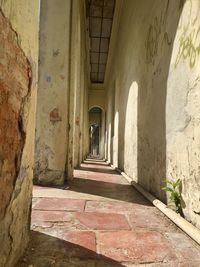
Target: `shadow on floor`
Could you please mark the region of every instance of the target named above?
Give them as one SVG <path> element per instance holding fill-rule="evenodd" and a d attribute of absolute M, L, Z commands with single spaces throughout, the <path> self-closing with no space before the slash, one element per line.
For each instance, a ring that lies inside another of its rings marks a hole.
<path fill-rule="evenodd" d="M 31 231 L 30 243 L 22 259 L 18 263 L 15 267 L 28 267 L 26 266 L 43 267 L 51 266 L 58 267 L 105 267 L 120 267 L 124 266 L 116 261 L 96 253 L 95 237 L 92 242 L 90 240 L 87 245 L 90 246 L 91 250 L 82 246 L 72 243 L 56 237 L 49 236 L 49 235 L 34 231 Z M 82 242 L 88 242 L 83 239 Z M 80 241 L 79 239 L 74 242 Z"/>
<path fill-rule="evenodd" d="M 98 166 L 96 165 L 108 167 L 110 165 L 104 161 L 100 162 L 101 161 L 93 161 L 85 160 L 83 163 L 91 165 L 89 164 L 94 165 L 95 165 Z"/>
<path fill-rule="evenodd" d="M 143 205 L 152 206 L 152 204 L 147 200 L 137 191 L 131 186 L 128 184 L 118 184 L 93 180 L 77 177 L 78 178 L 74 178 L 72 182 L 70 182 L 69 186 L 69 190 L 77 192 L 90 194 L 112 199 L 135 203 Z"/>
<path fill-rule="evenodd" d="M 107 174 L 120 175 L 120 174 L 115 171 L 117 170 L 113 170 L 109 168 L 109 169 L 104 168 L 100 169 L 88 167 L 82 166 L 76 169 L 79 170 L 91 172 L 103 173 Z"/>

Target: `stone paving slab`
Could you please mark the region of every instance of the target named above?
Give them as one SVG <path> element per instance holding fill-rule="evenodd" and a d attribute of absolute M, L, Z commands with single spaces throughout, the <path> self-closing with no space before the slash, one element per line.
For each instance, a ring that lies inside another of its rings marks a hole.
<path fill-rule="evenodd" d="M 89 161 L 81 165 L 81 169 L 75 171 L 75 179 L 68 190 L 63 190 L 63 188 L 54 188 L 34 186 L 33 197 L 33 207 L 31 224 L 32 230 L 30 243 L 23 257 L 16 267 L 119 267 L 200 267 L 200 250 L 199 246 L 179 229 L 147 200 L 132 187 L 127 182 L 122 176 L 116 173 L 108 166 L 101 162 L 96 165 L 94 161 Z"/>
<path fill-rule="evenodd" d="M 39 198 L 55 198 L 74 199 L 75 196 L 77 199 L 90 200 L 103 201 L 107 201 L 111 200 L 109 197 L 98 195 L 87 193 L 79 192 L 69 189 L 71 190 L 63 190 L 56 188 L 52 188 L 33 186 L 33 199 L 37 200 Z M 112 199 L 112 201 L 118 201 L 118 199 Z"/>
<path fill-rule="evenodd" d="M 155 208 L 149 209 L 148 210 L 144 208 L 142 209 L 135 209 L 132 213 L 127 215 L 128 216 L 129 224 L 130 224 L 132 229 L 138 228 L 142 228 L 156 230 L 160 230 L 164 232 L 173 231 L 173 229 L 176 229 L 172 223 Z"/>
<path fill-rule="evenodd" d="M 40 198 L 42 199 L 38 199 L 38 201 L 33 205 L 34 210 L 41 210 L 64 211 L 84 211 L 85 204 L 85 200 L 75 199 L 69 199 L 51 198 Z"/>
<path fill-rule="evenodd" d="M 114 259 L 118 261 L 125 261 L 137 263 L 158 262 L 177 260 L 177 257 L 173 249 L 167 239 L 163 237 L 160 233 L 153 231 L 144 230 L 140 231 L 123 231 L 99 233 L 99 239 L 100 253 L 105 256 Z"/>
<path fill-rule="evenodd" d="M 90 258 L 90 256 L 92 256 L 92 259 L 96 254 L 90 252 L 96 252 L 96 236 L 94 232 L 90 231 L 81 231 L 83 232 L 77 231 L 71 231 L 69 232 L 65 232 L 62 237 L 62 239 L 72 244 L 74 244 L 80 246 L 89 250 L 89 253 L 85 253 L 85 250 L 84 252 L 80 249 L 73 251 L 73 249 L 72 248 L 73 257 L 83 258 Z"/>
<path fill-rule="evenodd" d="M 43 211 L 37 210 L 33 210 L 32 213 L 32 223 L 43 221 L 41 222 L 60 222 L 72 220 L 71 219 L 72 216 L 71 213 L 64 211 L 51 211 L 47 210 Z"/>
<path fill-rule="evenodd" d="M 86 202 L 85 211 L 88 212 L 94 212 L 96 211 L 100 212 L 109 213 L 112 211 L 112 212 L 121 214 L 134 213 L 136 209 L 140 210 L 141 208 L 141 204 L 136 203 L 118 202 L 111 201 L 107 202 L 103 201 L 88 201 Z M 150 205 L 143 205 L 143 208 L 146 210 L 148 208 L 154 209 L 155 208 Z M 148 202 L 147 204 L 149 204 Z"/>
<path fill-rule="evenodd" d="M 76 215 L 75 215 L 77 220 L 84 225 L 89 229 L 98 230 L 130 230 L 130 227 L 126 218 L 124 215 L 111 213 L 110 214 L 106 213 L 94 212 L 86 212 L 82 213 L 76 213 Z"/>
<path fill-rule="evenodd" d="M 111 169 L 110 168 L 105 170 L 106 169 L 96 169 L 96 172 L 95 169 L 96 168 L 85 167 L 87 166 L 80 168 L 81 174 L 81 178 L 84 179 L 88 179 L 86 178 L 90 177 L 90 180 L 97 181 L 105 182 L 109 184 L 127 184 L 129 183 L 125 180 L 121 179 L 121 177 L 115 170 Z M 75 176 L 76 179 L 76 175 L 79 177 L 79 174 L 78 171 Z M 96 176 L 91 175 L 95 172 L 95 175 Z"/>

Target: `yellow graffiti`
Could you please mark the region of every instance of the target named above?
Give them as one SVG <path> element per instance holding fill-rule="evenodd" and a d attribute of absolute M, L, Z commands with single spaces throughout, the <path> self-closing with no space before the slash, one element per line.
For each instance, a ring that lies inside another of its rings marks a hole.
<path fill-rule="evenodd" d="M 192 11 L 193 7 L 192 4 L 192 0 L 188 1 L 189 7 L 189 11 L 188 20 L 186 25 L 183 25 L 183 16 L 180 20 L 179 30 L 182 30 L 182 33 L 179 39 L 179 47 L 177 56 L 175 62 L 175 66 L 176 68 L 182 58 L 186 60 L 188 60 L 190 68 L 192 68 L 195 66 L 197 59 L 200 55 L 200 40 L 199 36 L 200 30 L 200 26 L 197 26 L 199 15 L 200 14 L 196 13 L 196 16 L 192 18 Z"/>
<path fill-rule="evenodd" d="M 188 35 L 186 30 L 184 30 L 180 38 L 179 42 L 179 50 L 176 59 L 175 63 L 175 67 L 178 65 L 181 59 L 181 58 L 188 59 L 190 67 L 193 68 L 195 65 L 197 57 L 200 55 L 200 43 L 197 44 L 197 39 L 199 35 L 200 31 L 200 26 L 196 31 L 195 29 L 191 31 Z"/>

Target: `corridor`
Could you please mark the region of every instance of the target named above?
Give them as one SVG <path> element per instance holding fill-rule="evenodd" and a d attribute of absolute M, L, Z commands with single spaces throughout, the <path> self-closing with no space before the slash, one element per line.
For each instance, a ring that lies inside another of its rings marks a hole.
<path fill-rule="evenodd" d="M 173 267 L 200 267 L 200 249 L 195 242 L 188 237 L 131 186 L 127 182 L 124 177 L 119 174 L 103 161 L 86 160 L 75 173 L 73 181 L 68 186 L 61 188 L 34 186 L 33 197 L 33 206 L 31 228 L 32 226 L 31 238 L 28 249 L 16 267 L 45 267 L 49 266 L 62 267 L 105 267 L 136 266 L 147 266 L 156 267 L 160 266 Z"/>
<path fill-rule="evenodd" d="M 200 208 L 200 5 L 200 0 L 33 0 L 0 0 L 0 242 L 3 246 L 0 250 L 0 267 L 112 267 L 129 266 L 200 267 Z M 140 192 L 146 192 L 147 198 L 162 206 L 161 210 L 179 225 L 188 235 L 180 230 L 130 185 L 134 184 Z M 122 169 L 124 177 L 114 170 Z"/>

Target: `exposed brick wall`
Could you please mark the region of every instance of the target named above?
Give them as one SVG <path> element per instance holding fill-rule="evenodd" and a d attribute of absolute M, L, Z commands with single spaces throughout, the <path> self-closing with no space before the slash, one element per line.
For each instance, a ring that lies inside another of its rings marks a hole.
<path fill-rule="evenodd" d="M 17 179 L 20 179 L 19 175 L 21 164 L 21 158 L 25 141 L 25 134 L 22 121 L 24 104 L 25 99 L 28 95 L 30 86 L 31 76 L 30 66 L 23 52 L 18 43 L 18 39 L 17 35 L 13 30 L 9 22 L 0 10 L 0 190 L 0 230 L 4 232 L 3 236 L 0 233 L 0 243 L 3 244 L 6 249 L 2 249 L 0 253 L 0 266 L 8 266 L 7 262 L 7 258 L 12 256 L 12 250 L 15 245 L 13 240 L 17 240 L 10 234 L 10 228 L 13 223 L 11 213 L 15 212 L 15 210 L 13 211 L 12 203 L 20 193 L 20 189 L 15 187 Z M 26 214 L 26 219 L 22 218 L 19 218 L 20 222 L 26 224 L 28 223 Z"/>

